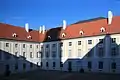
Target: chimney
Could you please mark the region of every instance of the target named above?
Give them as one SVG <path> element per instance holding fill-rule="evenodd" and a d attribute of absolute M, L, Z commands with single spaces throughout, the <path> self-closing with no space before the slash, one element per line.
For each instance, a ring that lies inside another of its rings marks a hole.
<path fill-rule="evenodd" d="M 66 22 L 66 20 L 63 20 L 63 29 L 65 30 L 67 25 Z"/>
<path fill-rule="evenodd" d="M 40 25 L 39 32 L 40 34 L 42 31 L 42 27 Z"/>
<path fill-rule="evenodd" d="M 113 15 L 111 11 L 108 11 L 108 24 L 109 26 L 112 22 Z"/>
<path fill-rule="evenodd" d="M 42 33 L 44 34 L 45 30 L 45 26 L 43 24 L 43 29 Z"/>
<path fill-rule="evenodd" d="M 29 31 L 29 24 L 27 22 L 25 25 L 25 29 L 28 33 Z"/>

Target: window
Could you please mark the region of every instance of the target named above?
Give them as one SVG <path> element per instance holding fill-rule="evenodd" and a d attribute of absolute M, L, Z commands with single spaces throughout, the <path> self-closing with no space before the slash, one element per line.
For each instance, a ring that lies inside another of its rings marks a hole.
<path fill-rule="evenodd" d="M 62 52 L 63 52 L 61 48 L 60 51 L 59 55 L 60 59 L 62 56 Z"/>
<path fill-rule="evenodd" d="M 55 58 L 56 56 L 56 51 L 52 51 L 52 57 Z"/>
<path fill-rule="evenodd" d="M 114 46 L 111 50 L 111 56 L 116 56 L 117 54 L 117 48 L 115 47 Z"/>
<path fill-rule="evenodd" d="M 62 41 L 60 44 L 60 47 L 64 46 L 63 45 Z"/>
<path fill-rule="evenodd" d="M 111 65 L 111 67 L 112 69 L 116 69 L 116 63 L 114 61 Z"/>
<path fill-rule="evenodd" d="M 88 64 L 88 69 L 91 69 L 92 67 L 92 62 L 89 61 Z"/>
<path fill-rule="evenodd" d="M 30 68 L 33 68 L 33 63 L 30 63 Z"/>
<path fill-rule="evenodd" d="M 49 52 L 47 50 L 45 55 L 48 59 L 49 56 Z"/>
<path fill-rule="evenodd" d="M 18 63 L 16 63 L 15 66 L 15 70 L 18 70 Z"/>
<path fill-rule="evenodd" d="M 92 40 L 88 40 L 88 44 L 92 44 Z"/>
<path fill-rule="evenodd" d="M 60 67 L 63 67 L 63 63 L 61 61 L 60 63 Z"/>
<path fill-rule="evenodd" d="M 23 57 L 26 57 L 26 55 L 24 51 L 23 53 Z"/>
<path fill-rule="evenodd" d="M 15 57 L 17 57 L 18 53 L 19 52 L 15 52 Z"/>
<path fill-rule="evenodd" d="M 47 61 L 46 63 L 46 67 L 50 66 L 49 65 Z"/>
<path fill-rule="evenodd" d="M 42 68 L 43 63 L 42 65 L 42 62 L 40 64 Z"/>
<path fill-rule="evenodd" d="M 18 44 L 15 44 L 15 48 L 19 47 L 18 46 Z"/>
<path fill-rule="evenodd" d="M 69 46 L 72 46 L 72 42 L 69 42 Z"/>
<path fill-rule="evenodd" d="M 103 69 L 103 62 L 100 61 L 99 64 L 98 68 L 101 69 Z"/>
<path fill-rule="evenodd" d="M 116 43 L 116 38 L 112 38 L 112 42 L 111 40 L 112 43 Z"/>
<path fill-rule="evenodd" d="M 32 45 L 30 45 L 30 48 L 32 48 Z"/>
<path fill-rule="evenodd" d="M 37 48 L 40 46 L 36 45 L 36 49 Z"/>
<path fill-rule="evenodd" d="M 9 47 L 9 43 L 6 43 L 6 47 Z"/>
<path fill-rule="evenodd" d="M 103 44 L 103 39 L 99 39 L 99 44 Z"/>
<path fill-rule="evenodd" d="M 81 41 L 78 41 L 78 45 L 81 45 Z"/>
<path fill-rule="evenodd" d="M 99 48 L 98 56 L 101 57 L 105 56 L 104 55 L 104 50 L 101 46 L 101 48 Z"/>
<path fill-rule="evenodd" d="M 71 57 L 71 50 L 69 50 L 68 53 L 68 57 Z"/>
<path fill-rule="evenodd" d="M 36 54 L 37 56 L 35 57 L 40 58 L 40 53 L 38 51 Z"/>
<path fill-rule="evenodd" d="M 53 63 L 53 67 L 57 66 L 56 65 L 54 61 Z"/>
<path fill-rule="evenodd" d="M 25 44 L 23 44 L 23 48 L 25 48 Z"/>
<path fill-rule="evenodd" d="M 63 38 L 67 35 L 65 33 L 62 33 L 62 38 Z"/>
<path fill-rule="evenodd" d="M 26 68 L 26 64 L 24 62 L 23 64 L 23 68 L 25 71 Z"/>
<path fill-rule="evenodd" d="M 52 44 L 52 47 L 55 48 L 56 46 L 56 44 Z"/>
<path fill-rule="evenodd" d="M 47 43 L 46 48 L 49 48 L 49 44 L 48 45 Z"/>
<path fill-rule="evenodd" d="M 106 31 L 105 30 L 105 28 L 103 27 L 99 30 L 102 32 Z"/>
<path fill-rule="evenodd" d="M 78 49 L 78 57 L 81 57 L 81 49 Z"/>
<path fill-rule="evenodd" d="M 40 55 L 42 59 L 43 57 L 44 56 L 42 52 L 40 50 Z"/>
<path fill-rule="evenodd" d="M 93 54 L 93 49 L 88 49 L 87 57 L 91 57 Z"/>
<path fill-rule="evenodd" d="M 30 52 L 30 58 L 33 58 L 33 54 L 34 53 Z"/>

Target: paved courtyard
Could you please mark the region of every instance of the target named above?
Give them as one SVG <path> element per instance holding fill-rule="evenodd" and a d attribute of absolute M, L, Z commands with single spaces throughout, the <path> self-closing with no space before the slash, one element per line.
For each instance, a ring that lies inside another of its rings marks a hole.
<path fill-rule="evenodd" d="M 25 73 L 14 74 L 8 77 L 4 77 L 2 76 L 1 75 L 0 80 L 120 80 L 120 74 L 106 74 L 98 73 L 100 74 L 96 73 L 97 74 L 93 73 L 92 74 L 88 73 L 78 73 L 70 72 L 72 73 L 66 72 L 53 71 L 49 71 L 37 70 L 38 71 L 33 71 Z"/>

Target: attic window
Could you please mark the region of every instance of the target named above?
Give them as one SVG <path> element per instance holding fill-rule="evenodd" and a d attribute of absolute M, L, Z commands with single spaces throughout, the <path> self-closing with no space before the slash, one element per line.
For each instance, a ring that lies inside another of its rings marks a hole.
<path fill-rule="evenodd" d="M 65 33 L 62 33 L 62 38 L 64 38 L 66 36 Z"/>
<path fill-rule="evenodd" d="M 51 36 L 48 36 L 48 39 L 51 39 Z"/>
<path fill-rule="evenodd" d="M 83 31 L 80 31 L 79 34 L 82 35 L 83 35 Z"/>
<path fill-rule="evenodd" d="M 32 38 L 30 35 L 26 37 L 29 39 L 33 39 Z"/>
<path fill-rule="evenodd" d="M 105 32 L 105 28 L 103 27 L 101 27 L 100 32 Z"/>
<path fill-rule="evenodd" d="M 17 37 L 17 34 L 15 33 L 12 34 L 13 37 Z"/>

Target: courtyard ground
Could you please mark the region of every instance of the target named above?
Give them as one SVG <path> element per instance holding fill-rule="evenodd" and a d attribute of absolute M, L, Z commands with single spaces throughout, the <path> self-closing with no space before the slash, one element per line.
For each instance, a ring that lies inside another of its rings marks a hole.
<path fill-rule="evenodd" d="M 82 73 L 68 72 L 53 71 L 51 71 L 37 70 L 36 71 L 32 71 L 24 73 L 14 74 L 13 74 L 8 77 L 0 76 L 0 80 L 120 80 L 120 74 L 110 74 L 96 73 Z"/>

